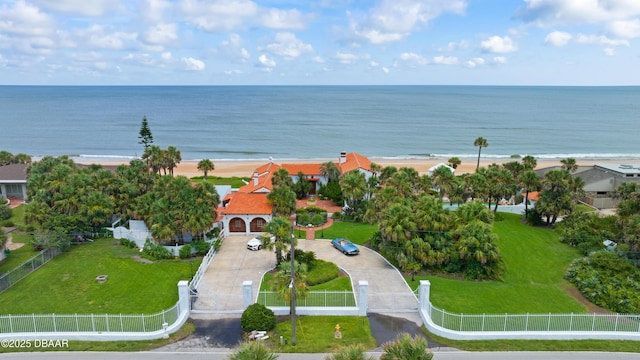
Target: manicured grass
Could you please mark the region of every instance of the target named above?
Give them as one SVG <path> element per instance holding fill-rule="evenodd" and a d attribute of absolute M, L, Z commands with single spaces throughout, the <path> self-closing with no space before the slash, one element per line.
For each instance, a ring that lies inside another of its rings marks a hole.
<path fill-rule="evenodd" d="M 593 351 L 616 352 L 639 352 L 638 341 L 621 341 L 599 340 L 563 340 L 559 341 L 545 340 L 492 340 L 462 341 L 446 339 L 430 333 L 423 328 L 423 330 L 430 340 L 437 343 L 442 346 L 450 347 L 468 351 Z"/>
<path fill-rule="evenodd" d="M 154 313 L 173 306 L 178 299 L 177 286 L 178 280 L 189 280 L 200 264 L 201 260 L 194 260 L 192 264 L 188 261 L 168 260 L 151 263 L 144 263 L 133 258 L 138 252 L 120 245 L 115 239 L 97 239 L 96 242 L 73 246 L 69 252 L 60 255 L 0 295 L 0 313 L 8 314 L 43 313 L 96 313 L 127 314 Z M 98 275 L 108 275 L 108 282 L 99 285 L 95 279 Z"/>
<path fill-rule="evenodd" d="M 0 274 L 3 274 L 13 269 L 38 253 L 29 244 L 25 244 L 25 245 L 15 250 L 11 250 L 9 255 L 0 264 Z M 14 236 L 14 242 L 16 242 L 15 239 L 15 233 Z"/>
<path fill-rule="evenodd" d="M 361 245 L 369 241 L 372 236 L 377 230 L 377 225 L 373 225 L 360 223 L 344 222 L 334 222 L 332 226 L 323 230 L 316 231 L 315 234 L 316 239 L 325 238 L 323 239 L 345 238 L 351 240 L 353 243 Z"/>
<path fill-rule="evenodd" d="M 521 223 L 519 215 L 509 214 L 502 214 L 504 220 L 495 223 L 494 229 L 500 238 L 498 244 L 507 267 L 502 281 L 479 282 L 450 279 L 439 276 L 417 276 L 414 282 L 407 280 L 412 288 L 417 288 L 420 279 L 428 279 L 431 283 L 431 298 L 434 305 L 451 312 L 464 313 L 585 313 L 586 307 L 567 294 L 563 288 L 571 285 L 562 278 L 571 261 L 581 255 L 574 249 L 559 242 L 557 235 L 553 230 L 528 226 Z"/>
<path fill-rule="evenodd" d="M 245 185 L 251 178 L 245 177 L 226 177 L 210 176 L 210 174 L 207 178 L 207 182 L 216 185 L 230 185 L 234 188 L 239 188 Z M 203 176 L 199 176 L 197 177 L 192 177 L 191 180 L 196 183 L 200 182 L 204 182 Z"/>
<path fill-rule="evenodd" d="M 12 209 L 12 215 L 9 220 L 14 223 L 16 227 L 24 225 L 24 214 L 27 206 L 21 205 L 17 207 Z"/>
<path fill-rule="evenodd" d="M 353 290 L 350 277 L 344 276 L 345 277 L 340 277 L 324 283 L 312 286 L 310 288 L 311 291 L 320 291 L 324 290 L 331 291 L 340 291 L 345 290 L 349 291 Z"/>
<path fill-rule="evenodd" d="M 291 346 L 291 320 L 282 322 L 277 324 L 270 341 L 275 352 L 288 353 L 314 353 L 333 352 L 341 347 L 359 343 L 367 349 L 374 349 L 376 346 L 376 341 L 371 333 L 368 317 L 317 316 L 305 316 L 296 319 L 296 338 L 297 342 L 296 346 Z M 339 323 L 343 337 L 339 339 L 334 338 L 335 330 L 335 326 Z M 288 340 L 288 345 L 280 345 L 279 340 L 279 336 L 283 336 L 283 338 Z"/>

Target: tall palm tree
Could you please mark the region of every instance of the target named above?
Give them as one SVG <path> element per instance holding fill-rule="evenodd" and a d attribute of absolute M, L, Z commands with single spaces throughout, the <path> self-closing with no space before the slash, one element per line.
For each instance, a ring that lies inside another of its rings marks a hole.
<path fill-rule="evenodd" d="M 362 199 L 366 192 L 367 186 L 364 174 L 363 174 L 357 170 L 353 170 L 343 174 L 340 178 L 340 185 L 345 198 L 349 200 L 349 205 L 355 208 L 357 207 L 358 200 Z"/>
<path fill-rule="evenodd" d="M 197 167 L 198 170 L 203 171 L 204 175 L 204 181 L 206 182 L 207 180 L 208 172 L 214 170 L 215 166 L 213 162 L 209 159 L 203 159 L 198 162 Z"/>
<path fill-rule="evenodd" d="M 290 239 L 292 232 L 292 226 L 288 219 L 283 217 L 276 217 L 264 226 L 265 231 L 271 234 L 275 237 L 274 241 L 262 241 L 266 248 L 270 250 L 274 249 L 276 260 L 276 264 L 278 265 L 282 262 L 283 256 L 283 251 L 286 250 L 289 245 Z"/>
<path fill-rule="evenodd" d="M 454 170 L 463 162 L 457 157 L 452 157 L 448 159 L 448 165 L 454 169 Z"/>
<path fill-rule="evenodd" d="M 173 176 L 173 172 L 175 167 L 182 161 L 180 149 L 179 151 L 175 146 L 168 146 L 167 150 L 165 152 L 166 159 L 167 163 L 167 167 L 171 176 Z"/>
<path fill-rule="evenodd" d="M 536 158 L 530 155 L 527 155 L 522 158 L 522 163 L 526 169 L 532 170 L 536 168 L 537 164 L 537 162 Z"/>
<path fill-rule="evenodd" d="M 273 188 L 273 190 L 267 194 L 267 199 L 273 208 L 273 213 L 277 216 L 288 216 L 295 211 L 296 207 L 296 193 L 287 186 L 280 185 Z"/>
<path fill-rule="evenodd" d="M 528 214 L 529 193 L 532 191 L 537 191 L 540 187 L 541 183 L 540 179 L 537 175 L 533 170 L 528 170 L 521 174 L 519 178 L 519 182 L 523 188 L 523 191 L 525 191 L 525 218 Z"/>
<path fill-rule="evenodd" d="M 481 149 L 484 147 L 488 147 L 488 140 L 482 137 L 477 137 L 474 142 L 474 146 L 476 146 L 479 148 L 478 153 L 477 165 L 476 170 L 479 168 L 481 152 Z"/>

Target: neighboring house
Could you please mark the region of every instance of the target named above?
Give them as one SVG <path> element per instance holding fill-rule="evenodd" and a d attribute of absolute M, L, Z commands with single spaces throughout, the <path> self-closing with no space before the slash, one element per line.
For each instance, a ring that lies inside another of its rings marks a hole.
<path fill-rule="evenodd" d="M 310 191 L 310 195 L 316 194 L 320 186 L 326 184 L 327 180 L 320 171 L 322 164 L 284 164 L 280 165 L 270 162 L 255 169 L 247 184 L 223 196 L 222 207 L 218 208 L 219 220 L 223 234 L 254 234 L 263 232 L 263 228 L 273 217 L 273 209 L 267 198 L 267 194 L 273 189 L 272 181 L 273 173 L 282 168 L 286 169 L 295 184 L 300 180 L 298 175 L 301 171 L 305 179 L 315 184 Z M 336 164 L 342 174 L 355 169 L 363 173 L 367 179 L 373 175 L 371 168 L 371 160 L 359 154 L 342 152 Z"/>
<path fill-rule="evenodd" d="M 633 165 L 615 164 L 598 164 L 591 166 L 581 166 L 571 175 L 581 178 L 585 184 L 583 188 L 586 194 L 584 202 L 598 209 L 613 208 L 619 203 L 619 199 L 614 198 L 613 193 L 622 183 L 633 182 L 640 183 L 640 164 Z M 559 166 L 536 170 L 536 173 L 542 178 L 547 171 L 562 168 Z"/>
<path fill-rule="evenodd" d="M 429 177 L 431 177 L 436 169 L 441 168 L 439 167 L 444 167 L 448 168 L 451 172 L 453 174 L 455 174 L 455 169 L 452 167 L 446 164 L 441 162 L 429 168 L 427 173 Z"/>
<path fill-rule="evenodd" d="M 8 165 L 0 166 L 0 198 L 7 198 L 18 199 L 23 201 L 27 201 L 27 175 L 26 170 L 29 164 L 10 164 Z"/>

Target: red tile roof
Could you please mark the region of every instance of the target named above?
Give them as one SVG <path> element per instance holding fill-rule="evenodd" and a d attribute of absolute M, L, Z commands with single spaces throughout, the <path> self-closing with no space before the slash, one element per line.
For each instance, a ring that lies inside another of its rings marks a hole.
<path fill-rule="evenodd" d="M 249 176 L 253 178 L 255 172 L 257 172 L 259 176 L 262 176 L 268 173 L 273 173 L 277 171 L 280 167 L 280 166 L 274 163 L 270 162 L 257 168 L 254 173 L 253 173 Z"/>
<path fill-rule="evenodd" d="M 539 199 L 539 192 L 529 192 L 528 197 L 529 200 L 534 201 L 538 201 Z M 525 196 L 526 196 L 526 193 L 522 194 Z"/>
<path fill-rule="evenodd" d="M 366 157 L 362 155 L 353 152 L 346 154 L 346 160 L 343 164 L 338 164 L 342 174 L 356 169 L 361 169 L 371 171 L 371 161 Z"/>
<path fill-rule="evenodd" d="M 249 181 L 249 183 L 239 188 L 237 192 L 248 193 L 253 193 L 262 190 L 267 190 L 268 193 L 273 189 L 272 178 L 274 173 L 267 173 L 258 177 L 257 185 L 253 176 Z"/>
<path fill-rule="evenodd" d="M 267 194 L 263 193 L 252 194 L 248 193 L 235 193 L 224 210 L 224 215 L 268 215 L 272 214 L 272 208 L 267 199 Z"/>
<path fill-rule="evenodd" d="M 303 174 L 309 176 L 317 176 L 321 175 L 321 171 L 320 171 L 322 164 L 282 164 L 280 167 L 286 169 L 290 176 L 294 176 L 298 174 L 301 170 Z"/>

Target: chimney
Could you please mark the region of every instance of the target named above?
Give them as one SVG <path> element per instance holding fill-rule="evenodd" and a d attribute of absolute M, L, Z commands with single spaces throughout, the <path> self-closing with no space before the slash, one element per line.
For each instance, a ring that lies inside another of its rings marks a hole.
<path fill-rule="evenodd" d="M 344 164 L 346 161 L 346 151 L 341 151 L 339 160 L 339 164 Z"/>
<path fill-rule="evenodd" d="M 253 176 L 254 186 L 257 186 L 259 181 L 259 178 L 257 170 L 255 172 L 254 170 Z"/>

